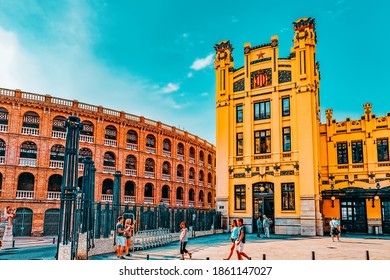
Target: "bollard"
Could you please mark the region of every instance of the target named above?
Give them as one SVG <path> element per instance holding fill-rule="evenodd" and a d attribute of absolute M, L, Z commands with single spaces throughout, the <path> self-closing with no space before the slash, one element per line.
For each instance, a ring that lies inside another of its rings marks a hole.
<path fill-rule="evenodd" d="M 55 244 L 55 237 L 53 237 L 53 244 Z"/>
<path fill-rule="evenodd" d="M 15 248 L 15 240 L 13 240 L 12 243 L 12 248 Z"/>
<path fill-rule="evenodd" d="M 263 260 L 266 260 L 266 254 L 263 254 Z"/>
<path fill-rule="evenodd" d="M 147 254 L 147 258 L 145 259 L 149 260 L 149 254 Z"/>
<path fill-rule="evenodd" d="M 315 260 L 315 253 L 316 252 L 312 251 L 312 260 Z"/>
<path fill-rule="evenodd" d="M 367 260 L 371 259 L 369 257 L 369 251 L 367 249 L 366 254 L 366 260 Z"/>

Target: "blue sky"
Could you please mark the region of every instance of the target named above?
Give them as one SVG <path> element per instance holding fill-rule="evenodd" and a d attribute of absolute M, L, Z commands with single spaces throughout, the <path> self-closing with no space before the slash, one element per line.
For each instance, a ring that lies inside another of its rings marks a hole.
<path fill-rule="evenodd" d="M 347 117 L 358 118 L 363 114 L 363 103 L 372 102 L 374 115 L 382 116 L 390 111 L 390 91 L 388 86 L 390 59 L 389 50 L 390 36 L 388 19 L 389 1 L 336 0 L 320 1 L 255 1 L 209 1 L 150 0 L 146 1 L 76 1 L 0 0 L 0 87 L 15 89 L 67 98 L 143 116 L 186 130 L 215 144 L 215 77 L 213 66 L 214 44 L 226 39 L 230 40 L 235 49 L 233 53 L 236 68 L 243 66 L 243 44 L 249 41 L 253 46 L 270 42 L 271 36 L 278 35 L 280 57 L 287 57 L 292 45 L 293 31 L 292 22 L 302 17 L 316 18 L 318 42 L 316 56 L 320 63 L 321 78 L 320 85 L 322 120 L 326 108 L 333 108 L 335 119 L 341 121 Z"/>

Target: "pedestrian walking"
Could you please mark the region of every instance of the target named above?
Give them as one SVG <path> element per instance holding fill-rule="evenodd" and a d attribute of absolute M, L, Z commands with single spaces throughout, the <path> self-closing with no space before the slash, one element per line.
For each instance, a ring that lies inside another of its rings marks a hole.
<path fill-rule="evenodd" d="M 339 233 L 338 224 L 335 217 L 332 217 L 331 221 L 329 222 L 330 228 L 330 233 L 332 241 L 333 242 L 334 242 L 334 238 L 336 235 L 338 242 L 339 240 Z"/>
<path fill-rule="evenodd" d="M 251 260 L 251 256 L 250 258 L 244 251 L 243 252 L 246 239 L 246 232 L 245 227 L 243 224 L 243 220 L 242 218 L 238 218 L 237 221 L 238 227 L 238 237 L 235 243 L 235 247 L 238 259 L 239 260 L 243 260 L 243 256 L 249 260 Z"/>
<path fill-rule="evenodd" d="M 341 231 L 341 226 L 340 219 L 337 217 L 336 216 L 335 223 L 336 221 L 336 226 L 338 231 L 337 240 L 340 241 Z"/>
<path fill-rule="evenodd" d="M 238 227 L 237 222 L 236 220 L 232 220 L 231 227 L 231 232 L 230 239 L 232 243 L 230 251 L 228 258 L 224 259 L 225 260 L 230 260 L 231 257 L 234 251 L 235 247 L 235 241 L 237 240 L 238 236 Z"/>
<path fill-rule="evenodd" d="M 261 218 L 261 216 L 259 216 L 256 222 L 257 228 L 257 236 L 258 238 L 262 238 L 261 235 L 261 233 L 263 229 Z"/>
<path fill-rule="evenodd" d="M 186 246 L 188 242 L 188 230 L 185 222 L 183 220 L 180 225 L 181 228 L 180 233 L 180 248 L 181 260 L 184 260 L 184 254 L 187 253 L 190 259 L 192 259 L 192 255 L 186 248 Z"/>
<path fill-rule="evenodd" d="M 263 220 L 264 236 L 266 238 L 270 238 L 270 222 L 266 215 L 263 215 Z"/>
<path fill-rule="evenodd" d="M 129 249 L 131 245 L 131 238 L 133 235 L 134 224 L 132 224 L 132 220 L 130 219 L 126 219 L 125 224 L 125 232 L 124 234 L 126 239 L 125 250 L 125 255 L 129 257 L 131 254 L 129 253 Z"/>
<path fill-rule="evenodd" d="M 117 220 L 118 221 L 116 226 L 117 242 L 117 258 L 124 259 L 125 259 L 123 255 L 123 251 L 125 248 L 125 239 L 124 234 L 125 232 L 123 224 L 123 217 L 121 216 L 119 216 Z"/>

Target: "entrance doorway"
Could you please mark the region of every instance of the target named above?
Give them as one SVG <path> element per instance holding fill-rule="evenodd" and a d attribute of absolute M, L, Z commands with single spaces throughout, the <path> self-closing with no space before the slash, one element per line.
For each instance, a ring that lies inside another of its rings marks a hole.
<path fill-rule="evenodd" d="M 253 184 L 253 227 L 254 231 L 252 232 L 257 232 L 257 224 L 256 222 L 259 216 L 265 215 L 269 218 L 273 218 L 271 219 L 274 220 L 274 184 L 267 182 L 261 182 Z"/>
<path fill-rule="evenodd" d="M 383 200 L 381 201 L 382 215 L 382 227 L 383 233 L 390 233 L 390 200 Z"/>
<path fill-rule="evenodd" d="M 16 215 L 13 222 L 13 235 L 16 236 L 31 236 L 32 226 L 33 212 L 31 209 L 27 208 L 18 208 L 16 211 Z"/>
<path fill-rule="evenodd" d="M 349 232 L 364 233 L 368 232 L 367 226 L 366 211 L 366 203 L 364 199 L 356 199 L 352 200 L 341 200 L 341 225 L 345 226 Z"/>

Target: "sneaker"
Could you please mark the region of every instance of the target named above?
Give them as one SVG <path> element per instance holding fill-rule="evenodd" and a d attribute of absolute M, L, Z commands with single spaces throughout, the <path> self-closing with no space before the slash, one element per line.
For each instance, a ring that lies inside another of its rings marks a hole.
<path fill-rule="evenodd" d="M 129 253 L 125 255 L 128 257 L 130 257 L 132 255 Z"/>
<path fill-rule="evenodd" d="M 248 259 L 248 260 L 252 260 L 250 256 Z"/>
<path fill-rule="evenodd" d="M 118 257 L 121 259 L 125 259 L 125 257 L 123 256 Z"/>

